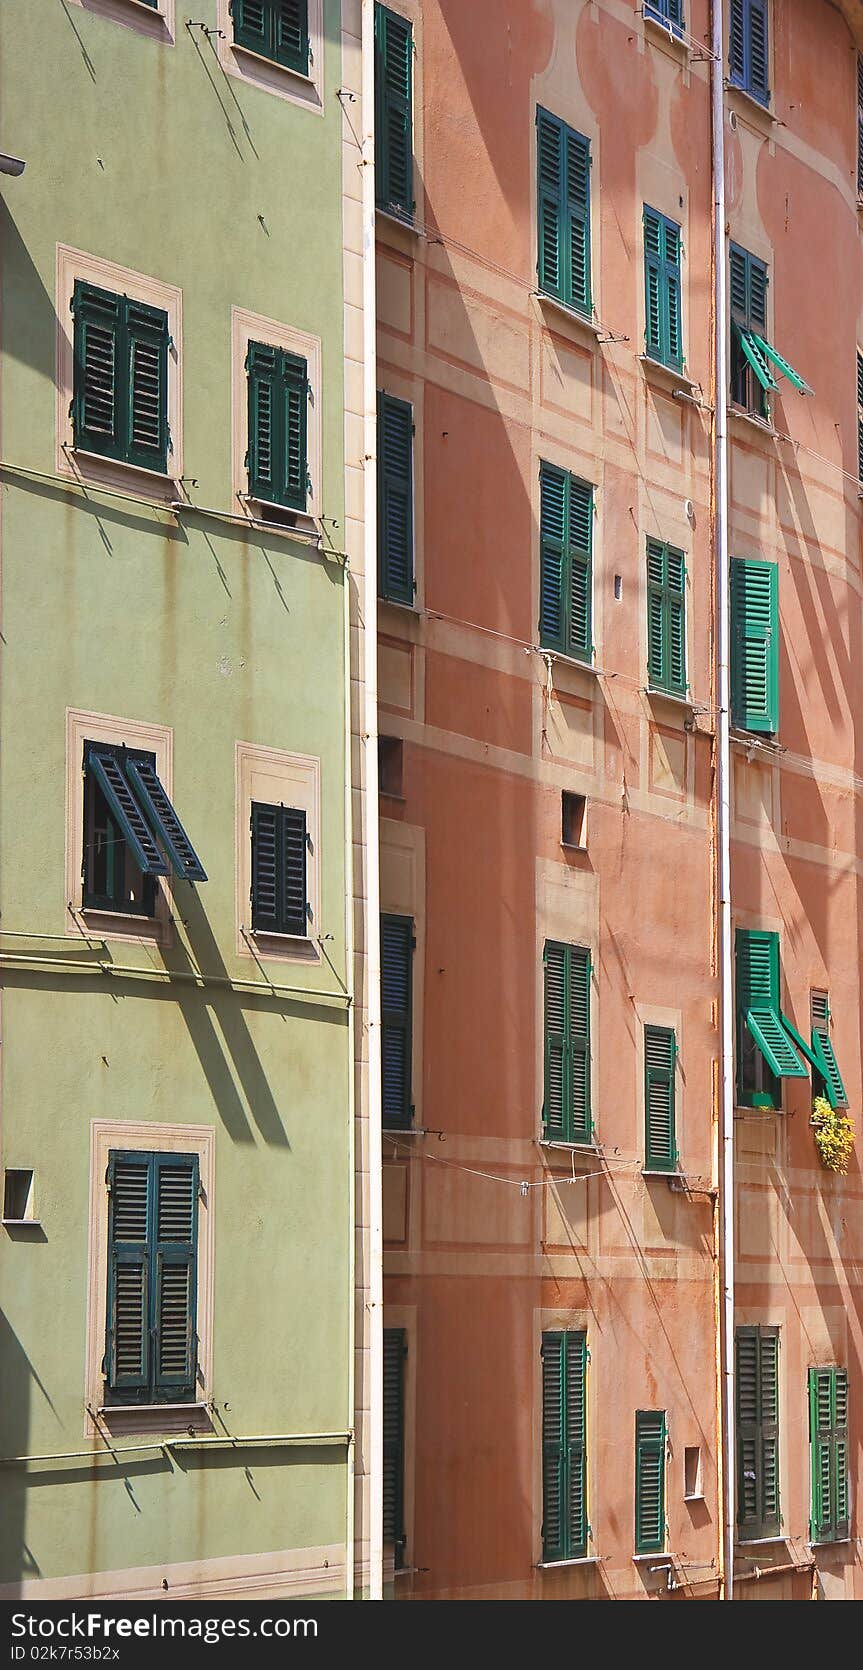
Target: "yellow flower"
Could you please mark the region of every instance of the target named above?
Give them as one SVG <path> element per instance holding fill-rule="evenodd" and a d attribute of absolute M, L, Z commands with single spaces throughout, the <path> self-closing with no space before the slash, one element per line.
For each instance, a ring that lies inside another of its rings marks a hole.
<path fill-rule="evenodd" d="M 847 1175 L 848 1163 L 855 1139 L 854 1126 L 846 1111 L 832 1108 L 826 1097 L 816 1097 L 813 1104 L 812 1124 L 817 1148 L 823 1166 L 839 1175 Z"/>

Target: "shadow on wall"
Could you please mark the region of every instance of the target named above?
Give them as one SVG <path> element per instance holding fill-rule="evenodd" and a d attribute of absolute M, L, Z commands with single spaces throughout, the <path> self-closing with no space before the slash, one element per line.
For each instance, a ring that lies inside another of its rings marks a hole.
<path fill-rule="evenodd" d="M 0 1449 L 4 1457 L 26 1453 L 30 1426 L 30 1409 L 32 1390 L 38 1379 L 5 1313 L 0 1311 Z M 39 1566 L 26 1542 L 26 1501 L 28 1474 L 23 1468 L 0 1464 L 0 1583 L 17 1583 L 26 1578 L 39 1578 Z"/>

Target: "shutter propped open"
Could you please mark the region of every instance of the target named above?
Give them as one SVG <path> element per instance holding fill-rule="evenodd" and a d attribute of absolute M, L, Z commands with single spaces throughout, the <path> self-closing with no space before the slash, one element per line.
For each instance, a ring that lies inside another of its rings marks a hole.
<path fill-rule="evenodd" d="M 167 853 L 177 877 L 191 881 L 207 881 L 207 875 L 181 823 L 154 767 L 146 761 L 130 760 L 127 769 L 127 776 L 136 793 L 137 799 L 161 845 Z"/>

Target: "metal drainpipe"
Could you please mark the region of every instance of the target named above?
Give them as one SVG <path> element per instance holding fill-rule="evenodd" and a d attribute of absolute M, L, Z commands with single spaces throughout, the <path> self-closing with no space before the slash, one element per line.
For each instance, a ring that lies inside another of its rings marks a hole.
<path fill-rule="evenodd" d="M 348 1073 L 347 1128 L 349 1177 L 347 1317 L 348 1331 L 348 1425 L 355 1426 L 356 1278 L 357 1179 L 356 1174 L 356 1051 L 355 1005 L 352 1000 L 347 1008 L 348 1030 Z M 345 902 L 345 958 L 346 974 L 352 997 L 355 989 L 355 945 L 354 940 L 352 723 L 350 645 L 350 572 L 346 565 L 343 574 L 344 690 L 345 725 L 344 730 Z M 352 1436 L 346 1455 L 345 1598 L 353 1601 L 355 1581 L 356 1514 L 355 1443 Z"/>
<path fill-rule="evenodd" d="M 369 1519 L 369 1599 L 383 1598 L 383 1356 L 381 1026 L 379 918 L 380 913 L 378 801 L 377 666 L 377 474 L 375 212 L 374 0 L 362 0 L 363 364 L 364 432 L 364 568 L 362 601 L 364 637 L 363 778 L 363 830 L 365 853 L 364 947 L 366 975 L 368 1154 L 368 1287 L 366 1296 L 368 1327 L 368 1442 L 364 1457 Z"/>
<path fill-rule="evenodd" d="M 724 121 L 724 20 L 722 0 L 712 0 L 711 108 L 712 112 L 714 313 L 715 562 L 718 714 L 716 760 L 718 933 L 720 965 L 720 1067 L 719 1255 L 722 1291 L 719 1325 L 719 1366 L 721 1417 L 722 1536 L 723 1599 L 733 1599 L 735 1511 L 735 1432 L 733 1358 L 734 1336 L 734 1129 L 733 1000 L 731 921 L 730 806 L 730 668 L 727 397 Z"/>

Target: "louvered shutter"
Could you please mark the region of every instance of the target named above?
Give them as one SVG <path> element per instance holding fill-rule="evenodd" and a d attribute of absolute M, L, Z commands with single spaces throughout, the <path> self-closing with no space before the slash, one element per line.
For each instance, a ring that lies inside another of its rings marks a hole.
<path fill-rule="evenodd" d="M 395 1543 L 395 1565 L 398 1570 L 404 1563 L 405 1534 L 404 1519 L 404 1364 L 407 1353 L 406 1334 L 404 1329 L 385 1328 L 383 1334 L 383 1539 Z"/>
<path fill-rule="evenodd" d="M 668 653 L 668 669 L 669 689 L 676 694 L 684 694 L 687 688 L 686 673 L 685 628 L 685 565 L 682 553 L 669 548 L 666 553 L 667 573 Z"/>
<path fill-rule="evenodd" d="M 646 351 L 649 356 L 669 366 L 678 367 L 682 364 L 682 341 L 680 251 L 680 230 L 678 225 L 645 204 L 643 215 L 646 306 Z"/>
<path fill-rule="evenodd" d="M 834 1386 L 834 1372 L 832 1368 L 823 1369 L 811 1368 L 809 1372 L 809 1409 L 810 1431 L 811 1486 L 810 1540 L 816 1542 L 833 1540 L 836 1509 L 834 1493 L 833 1420 Z"/>
<path fill-rule="evenodd" d="M 646 1026 L 644 1030 L 645 1076 L 645 1109 L 646 1127 L 645 1150 L 645 1169 L 666 1172 L 675 1170 L 678 1162 L 675 1128 L 675 1079 L 676 1043 L 674 1030 L 663 1027 Z"/>
<path fill-rule="evenodd" d="M 381 207 L 406 217 L 413 216 L 412 117 L 412 28 L 407 20 L 378 4 L 375 11 L 376 172 L 377 202 Z"/>
<path fill-rule="evenodd" d="M 306 511 L 308 490 L 307 421 L 309 394 L 307 364 L 306 360 L 283 352 L 280 357 L 281 381 L 282 441 L 283 452 L 280 502 L 292 509 Z"/>
<path fill-rule="evenodd" d="M 674 366 L 681 366 L 683 357 L 682 344 L 682 320 L 680 254 L 681 250 L 680 228 L 673 222 L 665 218 L 663 225 L 664 297 L 666 316 L 666 342 L 668 363 Z"/>
<path fill-rule="evenodd" d="M 590 954 L 586 949 L 547 941 L 544 950 L 544 1093 L 543 1122 L 547 1140 L 586 1144 L 592 1139 L 590 1047 Z"/>
<path fill-rule="evenodd" d="M 252 881 L 251 886 L 252 928 L 254 932 L 275 933 L 279 931 L 278 841 L 279 807 L 253 802 L 251 810 Z"/>
<path fill-rule="evenodd" d="M 413 546 L 413 411 L 409 404 L 381 392 L 378 396 L 378 570 L 380 595 L 389 600 L 412 605 L 414 597 Z"/>
<path fill-rule="evenodd" d="M 683 29 L 683 17 L 682 0 L 645 0 L 644 9 L 644 15 L 673 26 L 677 32 Z"/>
<path fill-rule="evenodd" d="M 845 1368 L 836 1368 L 834 1372 L 833 1391 L 833 1446 L 834 1468 L 833 1480 L 835 1511 L 834 1531 L 837 1541 L 850 1537 L 849 1463 L 848 1388 L 848 1376 Z"/>
<path fill-rule="evenodd" d="M 748 19 L 747 58 L 748 56 L 746 87 L 753 97 L 765 104 L 769 103 L 767 0 L 745 0 Z"/>
<path fill-rule="evenodd" d="M 300 937 L 308 935 L 307 868 L 307 821 L 305 810 L 281 806 L 279 814 L 279 869 L 281 885 L 281 907 L 280 912 L 281 932 Z"/>
<path fill-rule="evenodd" d="M 206 873 L 187 835 L 159 778 L 154 765 L 147 761 L 131 759 L 127 767 L 128 780 L 137 791 L 137 798 L 152 828 L 167 852 L 175 872 L 180 878 L 192 881 L 207 881 Z"/>
<path fill-rule="evenodd" d="M 542 109 L 537 108 L 537 204 L 538 226 L 538 280 L 540 289 L 564 300 L 564 270 L 562 224 L 562 209 L 564 166 L 564 126 L 558 119 Z"/>
<path fill-rule="evenodd" d="M 590 152 L 588 140 L 567 127 L 564 131 L 564 150 L 566 193 L 565 206 L 567 237 L 564 249 L 565 265 L 565 285 L 564 298 L 568 304 L 579 311 L 590 312 L 592 306 L 590 271 Z"/>
<path fill-rule="evenodd" d="M 413 921 L 406 917 L 383 914 L 380 926 L 381 948 L 382 1060 L 382 1111 L 384 1129 L 409 1129 L 412 1122 L 411 1085 L 412 977 L 412 957 L 414 945 Z"/>
<path fill-rule="evenodd" d="M 863 487 L 863 357 L 858 350 L 856 357 L 857 371 L 857 423 L 858 445 L 858 477 L 861 487 Z"/>
<path fill-rule="evenodd" d="M 154 1299 L 154 1390 L 156 1397 L 169 1402 L 194 1396 L 197 1364 L 196 1304 L 197 1273 L 196 1268 L 199 1176 L 197 1155 L 159 1154 L 153 1156 L 155 1185 L 155 1215 L 153 1257 Z"/>
<path fill-rule="evenodd" d="M 546 1138 L 552 1141 L 568 1141 L 569 1120 L 566 1102 L 567 1072 L 566 1003 L 566 946 L 550 943 L 544 949 L 544 1038 L 545 1084 L 543 1119 Z"/>
<path fill-rule="evenodd" d="M 567 947 L 568 977 L 567 985 L 569 1080 L 568 1110 L 570 1121 L 570 1140 L 574 1142 L 589 1142 L 592 1136 L 590 1050 L 590 987 L 591 969 L 590 954 L 585 948 Z"/>
<path fill-rule="evenodd" d="M 264 344 L 250 342 L 246 362 L 248 405 L 248 450 L 247 454 L 248 488 L 251 497 L 272 502 L 278 501 L 279 483 L 277 462 L 276 413 L 278 402 L 277 350 Z"/>
<path fill-rule="evenodd" d="M 587 1520 L 586 1386 L 586 1335 L 583 1331 L 544 1332 L 541 1346 L 542 1382 L 543 1559 L 548 1562 L 585 1556 L 589 1531 Z"/>
<path fill-rule="evenodd" d="M 565 1370 L 565 1431 L 567 1464 L 566 1513 L 567 1558 L 583 1557 L 586 1553 L 589 1529 L 587 1519 L 586 1390 L 586 1367 L 587 1357 L 586 1334 L 581 1331 L 568 1331 L 564 1336 Z"/>
<path fill-rule="evenodd" d="M 277 0 L 272 9 L 274 14 L 274 56 L 278 62 L 302 74 L 308 74 L 309 64 L 308 0 Z"/>
<path fill-rule="evenodd" d="M 745 71 L 745 0 L 730 0 L 729 45 L 729 60 L 730 78 L 733 84 L 743 86 Z"/>
<path fill-rule="evenodd" d="M 664 1411 L 636 1411 L 635 1522 L 635 1550 L 638 1554 L 661 1552 L 665 1544 L 665 1478 L 666 1456 L 666 1421 Z"/>
<path fill-rule="evenodd" d="M 646 353 L 659 360 L 665 360 L 665 346 L 663 340 L 661 294 L 661 245 L 660 218 L 654 210 L 644 207 L 644 243 L 646 306 Z"/>
<path fill-rule="evenodd" d="M 863 56 L 858 55 L 857 60 L 857 188 L 858 196 L 863 196 Z"/>
<path fill-rule="evenodd" d="M 567 643 L 567 652 L 576 658 L 588 659 L 592 652 L 592 552 L 593 530 L 593 488 L 571 476 L 567 476 L 566 483 L 569 582 L 569 613 Z"/>
<path fill-rule="evenodd" d="M 806 1077 L 807 1073 L 784 1023 L 780 1006 L 779 973 L 779 942 L 776 933 L 760 930 L 738 930 L 736 937 L 736 965 L 738 1020 L 738 1052 L 741 1046 L 741 1029 L 746 1027 L 764 1056 L 772 1073 L 779 1077 Z"/>
<path fill-rule="evenodd" d="M 107 1332 L 105 1362 L 106 1392 L 115 1402 L 143 1400 L 150 1386 L 150 1332 L 149 1251 L 151 1232 L 150 1160 L 146 1154 L 116 1152 L 110 1155 L 108 1170 L 109 1208 L 107 1305 Z"/>
<path fill-rule="evenodd" d="M 262 343 L 250 342 L 246 360 L 248 409 L 248 448 L 246 460 L 250 497 L 301 511 L 306 510 L 308 487 L 307 432 L 308 381 L 307 363 L 304 359 Z"/>
<path fill-rule="evenodd" d="M 145 876 L 167 875 L 168 868 L 114 749 L 90 743 L 86 751 L 85 768 L 97 781 L 111 813 L 119 827 L 137 866 Z"/>
<path fill-rule="evenodd" d="M 109 456 L 117 456 L 121 444 L 119 402 L 120 373 L 119 362 L 122 325 L 122 297 L 78 281 L 75 285 L 72 304 L 74 323 L 73 420 L 73 443 L 75 448 Z"/>
<path fill-rule="evenodd" d="M 231 0 L 231 9 L 233 20 L 233 35 L 235 43 L 263 56 L 273 56 L 273 0 Z"/>
<path fill-rule="evenodd" d="M 302 809 L 252 802 L 251 814 L 252 883 L 251 888 L 252 928 L 255 932 L 274 933 L 305 937 L 308 933 L 307 852 L 308 844 L 306 812 Z"/>
<path fill-rule="evenodd" d="M 740 1539 L 752 1539 L 778 1533 L 780 1525 L 779 1502 L 779 1435 L 778 1330 L 771 1328 L 752 1326 L 737 1329 L 736 1340 L 737 1517 Z"/>
<path fill-rule="evenodd" d="M 778 568 L 775 563 L 733 558 L 731 565 L 732 667 L 732 716 L 735 724 L 748 731 L 770 734 L 778 729 L 779 669 Z"/>
<path fill-rule="evenodd" d="M 168 319 L 166 311 L 125 299 L 128 363 L 128 402 L 127 461 L 140 467 L 161 472 L 166 472 L 169 440 L 167 414 L 168 348 L 169 340 Z"/>
<path fill-rule="evenodd" d="M 685 567 L 683 554 L 655 540 L 649 539 L 647 545 L 648 672 L 649 686 L 682 696 L 686 689 L 685 625 Z"/>
<path fill-rule="evenodd" d="M 813 991 L 810 995 L 811 1038 L 813 1051 L 817 1058 L 825 1092 L 832 1108 L 844 1108 L 848 1106 L 848 1098 L 833 1047 L 829 1029 L 830 1015 L 828 994 L 823 991 Z"/>
<path fill-rule="evenodd" d="M 540 604 L 539 625 L 540 641 L 543 647 L 565 652 L 567 647 L 565 589 L 567 545 L 567 473 L 554 466 L 543 462 L 540 467 Z"/>
<path fill-rule="evenodd" d="M 665 595 L 667 548 L 655 540 L 648 540 L 647 554 L 648 668 L 650 686 L 662 689 L 666 687 L 668 676 L 668 657 Z"/>

